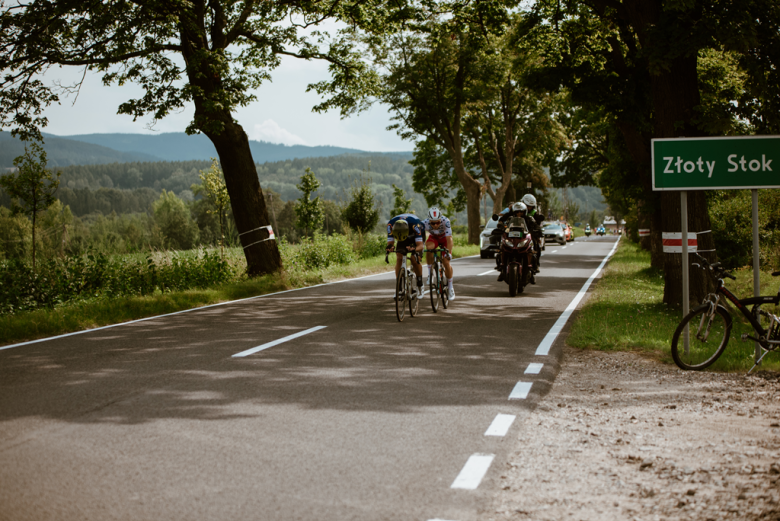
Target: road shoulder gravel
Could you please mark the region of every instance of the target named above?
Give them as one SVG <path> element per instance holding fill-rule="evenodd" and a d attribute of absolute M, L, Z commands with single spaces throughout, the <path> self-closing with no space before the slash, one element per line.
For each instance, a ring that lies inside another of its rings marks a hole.
<path fill-rule="evenodd" d="M 763 372 L 756 375 L 685 372 L 637 353 L 591 351 L 565 347 L 560 372 L 550 392 L 517 431 L 516 445 L 500 474 L 499 489 L 480 516 L 479 520 L 643 520 L 647 519 L 714 520 L 727 519 L 780 520 L 780 374 Z"/>

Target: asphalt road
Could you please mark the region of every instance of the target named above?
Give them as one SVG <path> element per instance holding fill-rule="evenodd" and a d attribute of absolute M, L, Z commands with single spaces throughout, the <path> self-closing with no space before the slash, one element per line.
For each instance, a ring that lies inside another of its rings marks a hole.
<path fill-rule="evenodd" d="M 513 299 L 491 270 L 495 261 L 469 257 L 455 262 L 456 301 L 434 315 L 427 297 L 421 301 L 420 316 L 397 323 L 392 298 L 392 273 L 273 295 L 0 350 L 0 519 L 5 520 L 351 520 L 474 520 L 506 467 L 506 454 L 522 442 L 518 424 L 550 386 L 559 368 L 561 335 L 546 356 L 535 354 L 546 335 L 615 245 L 614 237 L 593 238 L 547 247 L 537 284 Z M 317 327 L 322 328 L 245 356 L 233 355 Z"/>

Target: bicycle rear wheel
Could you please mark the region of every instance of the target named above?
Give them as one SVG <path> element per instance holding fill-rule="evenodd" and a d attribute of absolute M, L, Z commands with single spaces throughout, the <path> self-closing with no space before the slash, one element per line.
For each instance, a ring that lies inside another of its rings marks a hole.
<path fill-rule="evenodd" d="M 703 305 L 696 308 L 683 318 L 674 333 L 672 341 L 671 350 L 674 361 L 683 370 L 702 370 L 713 364 L 724 351 L 728 343 L 732 326 L 732 320 L 730 314 L 723 308 L 718 306 L 713 314 L 709 315 L 710 305 Z M 686 353 L 684 329 L 688 324 L 688 349 Z"/>
<path fill-rule="evenodd" d="M 415 287 L 415 285 L 417 289 L 416 291 L 423 291 L 423 286 L 417 286 L 416 285 L 416 275 L 412 274 L 408 279 L 408 292 L 409 306 L 410 316 L 414 317 L 418 314 L 419 304 L 419 295 L 411 290 Z"/>
<path fill-rule="evenodd" d="M 396 285 L 395 299 L 396 315 L 399 322 L 403 321 L 405 315 L 406 295 L 406 273 L 402 270 L 397 278 Z"/>
<path fill-rule="evenodd" d="M 429 286 L 429 290 L 431 305 L 434 313 L 438 311 L 439 303 L 440 302 L 439 295 L 439 274 L 438 263 L 434 263 L 432 272 L 429 274 L 430 278 Z"/>

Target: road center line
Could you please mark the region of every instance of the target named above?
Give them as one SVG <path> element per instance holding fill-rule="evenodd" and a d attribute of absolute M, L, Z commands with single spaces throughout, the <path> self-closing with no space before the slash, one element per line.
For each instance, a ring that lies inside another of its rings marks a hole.
<path fill-rule="evenodd" d="M 602 261 L 598 268 L 594 272 L 557 320 L 538 347 L 535 354 L 540 356 L 544 356 L 548 355 L 552 345 L 556 338 L 563 328 L 571 315 L 587 292 L 592 282 L 599 274 L 609 259 L 615 252 L 619 243 L 619 237 L 612 249 Z"/>
<path fill-rule="evenodd" d="M 282 338 L 233 355 L 231 357 L 244 357 L 294 339 L 317 331 L 323 329 L 328 326 L 318 326 L 311 328 Z"/>
<path fill-rule="evenodd" d="M 496 272 L 496 270 L 494 269 L 492 269 L 485 272 L 479 274 L 476 276 L 482 276 L 490 274 Z"/>
<path fill-rule="evenodd" d="M 515 386 L 509 396 L 509 400 L 516 399 L 526 399 L 531 389 L 533 382 L 525 382 L 519 381 Z"/>
<path fill-rule="evenodd" d="M 542 363 L 530 363 L 526 369 L 524 373 L 525 374 L 539 374 L 544 364 Z"/>
<path fill-rule="evenodd" d="M 452 484 L 450 488 L 467 489 L 473 490 L 478 487 L 488 470 L 495 456 L 492 454 L 473 454 L 468 460 L 461 471 Z"/>
<path fill-rule="evenodd" d="M 498 414 L 497 415 L 485 433 L 484 436 L 497 436 L 502 437 L 506 435 L 509 429 L 516 418 L 516 415 Z"/>

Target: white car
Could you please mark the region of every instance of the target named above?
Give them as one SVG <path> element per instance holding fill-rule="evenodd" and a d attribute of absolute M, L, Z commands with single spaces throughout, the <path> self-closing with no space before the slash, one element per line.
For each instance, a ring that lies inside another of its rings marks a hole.
<path fill-rule="evenodd" d="M 567 243 L 566 238 L 565 231 L 562 224 L 557 222 L 545 222 L 543 225 L 543 230 L 544 238 L 548 241 L 554 241 L 561 245 L 565 245 Z"/>

